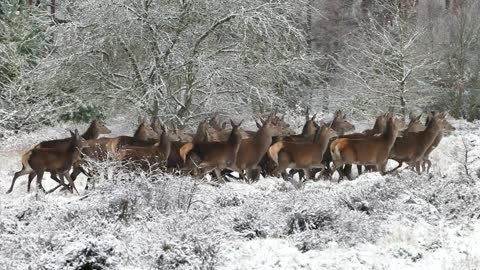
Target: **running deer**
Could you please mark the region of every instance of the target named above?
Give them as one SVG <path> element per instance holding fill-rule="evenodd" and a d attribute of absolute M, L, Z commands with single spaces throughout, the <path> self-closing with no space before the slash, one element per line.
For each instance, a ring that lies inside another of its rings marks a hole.
<path fill-rule="evenodd" d="M 233 171 L 239 171 L 235 164 L 242 139 L 239 129 L 241 122 L 237 125 L 231 120 L 232 130 L 229 139 L 225 142 L 212 142 L 194 143 L 188 143 L 182 146 L 179 151 L 181 157 L 184 162 L 193 154 L 197 156 L 200 160 L 198 167 L 206 173 L 214 169 L 217 178 L 222 180 L 221 171 L 224 169 L 229 169 Z"/>
<path fill-rule="evenodd" d="M 22 156 L 22 170 L 15 173 L 12 183 L 6 194 L 12 192 L 16 179 L 20 176 L 27 174 L 29 174 L 28 192 L 30 189 L 30 184 L 34 177 L 37 176 L 37 185 L 41 191 L 45 191 L 42 184 L 43 175 L 45 171 L 59 175 L 61 180 L 60 183 L 64 185 L 64 178 L 68 179 L 70 185 L 69 189 L 73 194 L 73 190 L 77 191 L 73 181 L 70 176 L 69 172 L 73 164 L 81 158 L 81 149 L 86 146 L 86 142 L 79 134 L 77 129 L 75 133 L 71 132 L 72 137 L 67 148 L 38 148 L 30 150 Z M 32 171 L 35 174 L 31 174 Z"/>
<path fill-rule="evenodd" d="M 151 146 L 127 146 L 123 148 L 118 151 L 117 158 L 123 161 L 135 162 L 134 163 L 140 166 L 140 168 L 146 171 L 150 169 L 158 169 L 164 165 L 169 156 L 171 148 L 171 143 L 168 132 L 165 127 L 166 126 L 161 126 L 161 131 L 160 135 L 159 142 Z"/>
<path fill-rule="evenodd" d="M 387 123 L 386 130 L 381 135 L 362 138 L 340 138 L 333 141 L 330 146 L 330 150 L 335 168 L 341 168 L 342 165 L 347 164 L 370 165 L 375 165 L 377 169 L 382 175 L 385 174 L 385 169 L 389 154 L 398 134 L 397 118 L 390 113 L 387 117 Z M 339 169 L 340 179 L 343 178 L 343 173 Z"/>
<path fill-rule="evenodd" d="M 324 165 L 322 162 L 324 154 L 327 148 L 329 140 L 333 137 L 337 135 L 334 130 L 324 125 L 317 130 L 313 142 L 295 142 L 281 141 L 274 144 L 268 149 L 268 155 L 278 165 L 272 174 L 277 175 L 280 173 L 285 177 L 287 168 L 298 169 L 302 169 L 307 179 L 310 177 L 310 170 L 314 168 L 323 169 Z"/>
<path fill-rule="evenodd" d="M 446 114 L 442 117 L 445 119 L 444 123 L 444 127 L 439 133 L 432 144 L 426 152 L 421 166 L 422 167 L 422 171 L 427 171 L 427 173 L 429 173 L 431 166 L 431 161 L 429 160 L 429 156 L 432 151 L 437 147 L 443 138 L 445 130 L 446 131 L 452 131 L 457 130 L 444 118 L 446 118 Z M 431 119 L 427 117 L 427 120 L 426 125 L 429 125 L 428 124 Z"/>
<path fill-rule="evenodd" d="M 111 130 L 107 127 L 105 122 L 98 120 L 92 120 L 92 121 L 86 131 L 83 133 L 82 138 L 86 140 L 93 140 L 98 138 L 102 134 L 110 134 Z M 71 137 L 67 138 L 47 141 L 44 141 L 38 144 L 34 147 L 35 149 L 44 148 L 50 148 L 65 149 L 69 147 L 71 141 Z M 60 183 L 60 181 L 55 173 L 51 173 L 51 178 L 58 183 Z M 35 175 L 30 175 L 28 179 L 34 179 Z M 27 189 L 30 190 L 30 185 L 31 181 L 30 180 Z M 30 173 L 34 174 L 34 172 Z"/>
<path fill-rule="evenodd" d="M 434 113 L 427 124 L 425 130 L 418 132 L 412 132 L 406 133 L 403 137 L 399 137 L 396 141 L 390 153 L 389 158 L 399 162 L 398 166 L 391 170 L 390 172 L 394 171 L 401 167 L 405 161 L 406 163 L 415 164 L 416 171 L 420 174 L 420 166 L 427 152 L 431 147 L 446 125 L 445 113 Z"/>
<path fill-rule="evenodd" d="M 74 164 L 71 178 L 75 181 L 79 174 L 82 173 L 87 176 L 87 186 L 84 188 L 88 189 L 88 184 L 93 176 L 93 172 L 89 172 L 85 167 L 85 166 L 89 159 L 96 161 L 105 161 L 110 158 L 117 159 L 118 150 L 127 146 L 150 146 L 158 142 L 158 139 L 154 139 L 159 136 L 153 129 L 151 125 L 148 124 L 145 118 L 139 118 L 140 123 L 135 132 L 133 137 L 127 136 L 122 136 L 111 138 L 101 138 L 87 141 L 85 147 L 82 152 L 82 159 Z"/>

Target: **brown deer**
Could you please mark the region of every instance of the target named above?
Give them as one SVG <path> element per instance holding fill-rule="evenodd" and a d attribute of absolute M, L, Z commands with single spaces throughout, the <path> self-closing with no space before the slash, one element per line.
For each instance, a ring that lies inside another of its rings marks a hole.
<path fill-rule="evenodd" d="M 221 171 L 224 169 L 229 169 L 233 171 L 240 171 L 236 167 L 236 160 L 242 139 L 239 129 L 241 122 L 237 125 L 231 120 L 232 130 L 229 139 L 225 142 L 214 142 L 192 143 L 188 143 L 182 146 L 179 151 L 181 157 L 184 162 L 193 155 L 197 156 L 200 161 L 198 165 L 199 168 L 204 170 L 205 174 L 214 169 L 217 178 L 222 180 Z"/>
<path fill-rule="evenodd" d="M 157 142 L 158 135 L 152 127 L 152 126 L 148 124 L 147 120 L 144 118 L 140 118 L 140 123 L 138 127 L 135 132 L 133 137 L 129 136 L 121 136 L 111 139 L 115 141 L 116 147 L 121 147 L 126 145 L 133 146 L 148 146 L 153 144 Z"/>
<path fill-rule="evenodd" d="M 106 126 L 105 122 L 98 120 L 92 120 L 87 130 L 80 136 L 86 140 L 96 139 L 102 134 L 110 134 L 111 130 Z M 42 141 L 33 148 L 66 148 L 70 146 L 71 137 L 67 138 L 47 141 Z"/>
<path fill-rule="evenodd" d="M 195 176 L 197 173 L 197 169 L 194 163 L 193 165 L 191 158 L 184 161 L 180 155 L 180 150 L 183 146 L 190 142 L 182 141 L 171 141 L 171 148 L 169 156 L 167 160 L 167 168 L 172 171 L 173 170 L 181 170 L 192 171 Z M 194 143 L 199 143 L 206 142 L 210 141 L 208 130 L 208 126 L 207 119 L 203 121 L 199 122 L 197 129 L 192 141 Z"/>
<path fill-rule="evenodd" d="M 124 161 L 128 161 L 130 166 L 131 162 L 132 162 L 136 165 L 140 166 L 140 168 L 146 171 L 150 169 L 159 169 L 163 165 L 165 165 L 165 162 L 169 156 L 171 148 L 171 143 L 168 132 L 165 127 L 166 126 L 161 126 L 161 136 L 160 134 L 159 142 L 151 146 L 127 146 L 119 150 L 118 151 L 117 158 Z"/>
<path fill-rule="evenodd" d="M 268 149 L 268 155 L 278 166 L 272 174 L 277 175 L 280 173 L 285 177 L 287 168 L 299 169 L 303 170 L 306 178 L 310 178 L 310 171 L 312 168 L 323 169 L 324 165 L 322 162 L 324 154 L 327 148 L 329 140 L 338 134 L 334 130 L 324 125 L 318 129 L 313 142 L 295 142 L 281 141 L 274 144 Z"/>
<path fill-rule="evenodd" d="M 415 165 L 416 172 L 420 174 L 420 166 L 428 149 L 432 146 L 435 140 L 445 126 L 445 113 L 434 113 L 427 124 L 425 130 L 418 132 L 411 132 L 404 134 L 404 136 L 397 139 L 388 157 L 398 162 L 398 166 L 391 170 L 390 172 L 395 171 L 403 165 L 403 162 L 407 162 Z"/>
<path fill-rule="evenodd" d="M 387 114 L 382 114 L 377 117 L 373 127 L 374 128 L 365 130 L 361 133 L 354 133 L 346 135 L 339 136 L 339 138 L 364 138 L 369 136 L 373 136 L 378 134 L 382 134 L 386 128 L 386 118 Z M 351 174 L 352 164 L 345 164 L 343 170 L 343 174 L 347 176 L 348 179 L 352 179 Z M 365 171 L 371 171 L 375 170 L 375 166 L 365 166 Z M 357 165 L 357 169 L 358 175 L 362 175 L 362 165 Z M 327 150 L 325 160 L 331 160 L 330 151 Z"/>
<path fill-rule="evenodd" d="M 73 181 L 70 176 L 69 172 L 73 164 L 79 160 L 80 158 L 82 148 L 86 146 L 86 141 L 78 134 L 78 130 L 75 130 L 75 134 L 71 132 L 72 137 L 69 146 L 66 148 L 36 148 L 29 151 L 22 156 L 22 170 L 15 173 L 12 183 L 6 194 L 12 192 L 16 179 L 20 176 L 27 174 L 29 174 L 29 183 L 34 178 L 30 179 L 31 172 L 34 172 L 33 177 L 37 176 L 37 184 L 40 190 L 45 191 L 42 185 L 43 174 L 46 171 L 60 176 L 61 182 L 64 186 L 64 176 L 68 179 L 70 185 L 69 189 L 73 194 L 73 190 L 77 191 Z M 31 189 L 29 184 L 28 191 Z"/>
<path fill-rule="evenodd" d="M 330 146 L 330 150 L 335 168 L 341 168 L 342 165 L 346 164 L 375 165 L 377 169 L 382 175 L 385 174 L 385 169 L 389 154 L 398 134 L 397 118 L 390 113 L 387 117 L 387 126 L 385 131 L 381 135 L 362 138 L 340 138 L 333 141 Z M 341 170 L 338 170 L 340 176 L 339 180 L 344 177 Z"/>
<path fill-rule="evenodd" d="M 285 141 L 312 141 L 316 131 L 320 126 L 315 122 L 315 119 L 317 114 L 314 114 L 310 119 L 309 114 L 309 109 L 307 109 L 306 112 L 305 119 L 305 123 L 300 134 L 287 136 L 282 139 Z"/>
<path fill-rule="evenodd" d="M 409 117 L 410 119 L 410 121 L 406 129 L 402 130 L 399 134 L 399 136 L 402 136 L 407 133 L 412 132 L 419 132 L 425 130 L 426 126 L 420 121 L 422 114 L 416 115 L 414 113 L 410 113 Z"/>
<path fill-rule="evenodd" d="M 341 110 L 337 110 L 334 116 L 334 118 L 332 122 L 328 124 L 327 125 L 337 132 L 338 135 L 341 136 L 348 132 L 355 130 L 355 126 L 353 124 L 349 123 L 347 119 L 346 118 L 346 114 L 342 113 L 342 111 Z"/>
<path fill-rule="evenodd" d="M 87 184 L 85 189 L 88 189 L 88 185 L 94 173 L 86 170 L 85 166 L 89 159 L 96 161 L 105 161 L 109 158 L 117 159 L 119 149 L 129 146 L 150 146 L 158 142 L 158 134 L 153 130 L 152 126 L 148 124 L 145 118 L 139 118 L 140 123 L 135 132 L 133 137 L 127 136 L 122 136 L 111 138 L 101 138 L 87 141 L 87 145 L 82 152 L 82 159 L 74 164 L 73 171 L 70 177 L 75 181 L 79 174 L 82 173 L 87 176 Z"/>
<path fill-rule="evenodd" d="M 274 125 L 272 122 L 273 114 L 265 121 L 260 118 L 261 124 L 257 123 L 258 130 L 253 138 L 243 139 L 240 146 L 236 160 L 236 166 L 239 170 L 240 178 L 245 179 L 244 171 L 246 171 L 248 177 L 252 180 L 257 180 L 260 174 L 252 175 L 253 170 L 257 171 L 261 168 L 257 166 L 267 152 L 272 143 L 272 136 L 275 135 L 282 134 L 282 129 L 278 126 Z"/>

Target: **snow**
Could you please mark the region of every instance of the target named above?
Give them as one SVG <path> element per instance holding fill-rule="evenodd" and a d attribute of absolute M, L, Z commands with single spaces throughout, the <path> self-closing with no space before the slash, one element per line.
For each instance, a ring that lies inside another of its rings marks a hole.
<path fill-rule="evenodd" d="M 279 178 L 267 178 L 251 185 L 234 181 L 222 185 L 170 175 L 133 175 L 123 171 L 113 171 L 108 180 L 101 179 L 95 190 L 85 191 L 80 188 L 80 195 L 57 192 L 47 195 L 26 192 L 26 176 L 20 178 L 11 194 L 4 194 L 10 184 L 14 172 L 20 169 L 20 155 L 43 138 L 57 138 L 67 134 L 66 128 L 78 127 L 82 131 L 86 125 L 65 124 L 7 138 L 0 143 L 0 269 L 79 269 L 86 266 L 96 269 L 386 269 L 480 269 L 480 189 L 477 171 L 480 166 L 480 123 L 453 121 L 457 130 L 445 138 L 431 156 L 433 164 L 431 174 L 419 175 L 405 168 L 396 174 L 383 176 L 377 173 L 363 174 L 353 181 L 327 181 L 307 182 L 300 190 Z M 112 136 L 132 133 L 134 127 L 122 125 L 127 119 L 116 119 L 109 125 L 114 132 Z M 465 149 L 464 141 L 470 144 L 468 164 L 470 175 L 466 174 L 464 165 Z M 55 185 L 46 175 L 44 182 L 48 188 Z M 82 176 L 77 186 L 82 188 L 86 180 Z"/>

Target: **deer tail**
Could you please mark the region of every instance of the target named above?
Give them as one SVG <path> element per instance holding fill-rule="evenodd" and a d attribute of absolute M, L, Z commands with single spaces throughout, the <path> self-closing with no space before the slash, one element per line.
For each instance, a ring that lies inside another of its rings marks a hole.
<path fill-rule="evenodd" d="M 182 146 L 179 150 L 179 151 L 180 156 L 185 163 L 187 156 L 189 152 L 193 149 L 194 145 L 193 143 L 186 143 L 186 144 Z"/>
<path fill-rule="evenodd" d="M 341 145 L 338 140 L 336 140 L 331 143 L 330 149 L 332 157 L 332 160 L 340 160 L 341 158 L 341 152 L 340 145 Z"/>
<path fill-rule="evenodd" d="M 278 154 L 284 147 L 284 142 L 278 142 L 269 147 L 268 151 L 268 155 L 277 165 L 278 163 Z"/>
<path fill-rule="evenodd" d="M 29 150 L 29 151 L 22 155 L 22 160 L 21 158 L 23 169 L 26 169 L 31 171 L 32 169 L 29 163 L 30 158 L 33 151 L 31 150 Z"/>

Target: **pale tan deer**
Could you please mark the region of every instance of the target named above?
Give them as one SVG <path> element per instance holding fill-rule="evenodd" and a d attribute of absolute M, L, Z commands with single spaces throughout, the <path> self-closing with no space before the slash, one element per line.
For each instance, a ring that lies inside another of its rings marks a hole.
<path fill-rule="evenodd" d="M 334 130 L 326 126 L 321 126 L 317 131 L 313 142 L 295 142 L 281 141 L 274 144 L 269 148 L 268 153 L 269 157 L 278 165 L 273 173 L 276 177 L 280 173 L 285 177 L 287 168 L 303 170 L 306 178 L 310 178 L 310 170 L 314 168 L 323 169 L 324 165 L 322 162 L 324 154 L 327 148 L 329 140 L 338 134 Z"/>
<path fill-rule="evenodd" d="M 73 181 L 70 176 L 69 172 L 73 164 L 81 158 L 81 149 L 86 146 L 86 142 L 79 134 L 77 129 L 74 134 L 71 132 L 72 137 L 69 146 L 66 148 L 38 148 L 30 150 L 22 156 L 22 170 L 15 173 L 12 183 L 6 194 L 12 192 L 16 179 L 20 176 L 34 172 L 33 177 L 37 176 L 37 184 L 40 190 L 45 191 L 42 185 L 42 181 L 44 172 L 48 172 L 59 175 L 62 184 L 64 185 L 64 178 L 67 178 L 70 184 L 69 189 L 73 194 L 73 190 L 77 191 Z"/>
<path fill-rule="evenodd" d="M 444 126 L 435 139 L 432 144 L 427 150 L 424 155 L 423 162 L 422 160 L 421 165 L 422 171 L 427 171 L 428 174 L 429 172 L 432 164 L 429 158 L 430 153 L 437 147 L 443 138 L 445 131 L 454 131 L 455 129 L 446 119 L 447 114 L 445 112 L 443 115 L 439 115 L 437 113 L 433 112 L 432 115 L 437 115 L 443 118 L 444 122 L 443 121 Z M 431 120 L 431 116 L 427 118 L 426 125 L 428 125 Z"/>
<path fill-rule="evenodd" d="M 397 118 L 390 113 L 387 117 L 387 125 L 385 130 L 381 135 L 364 138 L 340 138 L 333 141 L 330 146 L 330 150 L 335 168 L 341 168 L 342 165 L 347 164 L 370 165 L 375 165 L 377 169 L 382 175 L 385 174 L 385 169 L 391 148 L 392 148 L 398 133 Z M 338 170 L 340 177 L 339 181 L 343 176 L 341 170 Z"/>
<path fill-rule="evenodd" d="M 229 139 L 225 142 L 214 142 L 192 143 L 188 143 L 182 146 L 179 151 L 181 157 L 184 162 L 192 155 L 197 156 L 200 160 L 198 167 L 204 170 L 204 173 L 207 173 L 213 169 L 216 175 L 219 180 L 222 179 L 221 172 L 224 169 L 229 169 L 233 171 L 240 171 L 236 167 L 236 160 L 242 139 L 239 129 L 241 122 L 237 125 L 231 120 L 232 130 Z"/>
<path fill-rule="evenodd" d="M 394 171 L 401 167 L 405 161 L 406 163 L 415 164 L 416 171 L 420 174 L 420 166 L 428 149 L 431 147 L 437 137 L 445 126 L 445 113 L 436 114 L 436 113 L 430 117 L 431 119 L 425 129 L 425 130 L 418 132 L 411 132 L 407 133 L 402 137 L 397 138 L 388 157 L 398 162 L 398 166 L 391 170 L 390 172 Z"/>

